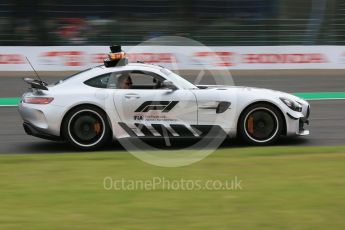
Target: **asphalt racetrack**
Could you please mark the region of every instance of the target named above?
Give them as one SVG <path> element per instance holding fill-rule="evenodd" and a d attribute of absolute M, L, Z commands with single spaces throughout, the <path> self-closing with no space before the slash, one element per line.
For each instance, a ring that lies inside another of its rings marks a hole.
<path fill-rule="evenodd" d="M 294 138 L 283 138 L 277 145 L 304 146 L 326 146 L 345 145 L 345 100 L 316 100 L 311 102 L 311 113 L 309 129 L 311 133 L 310 136 Z M 54 153 L 76 151 L 65 143 L 53 142 L 44 140 L 26 135 L 22 127 L 22 122 L 16 107 L 0 107 L 0 153 Z M 241 85 L 266 88 L 283 91 L 290 93 L 307 92 L 345 92 L 345 81 L 344 76 L 294 76 L 284 77 L 280 76 L 276 77 L 268 76 L 240 76 L 233 76 L 235 85 Z M 0 98 L 19 97 L 26 91 L 27 86 L 19 77 L 1 77 L 0 84 Z M 113 143 L 103 149 L 107 151 L 115 151 L 124 149 L 117 143 Z M 241 146 L 242 144 L 235 140 L 224 143 L 222 147 L 226 148 L 234 146 Z M 61 78 L 52 77 L 43 79 L 50 83 L 54 82 Z M 199 82 L 202 84 L 209 84 L 209 82 Z"/>

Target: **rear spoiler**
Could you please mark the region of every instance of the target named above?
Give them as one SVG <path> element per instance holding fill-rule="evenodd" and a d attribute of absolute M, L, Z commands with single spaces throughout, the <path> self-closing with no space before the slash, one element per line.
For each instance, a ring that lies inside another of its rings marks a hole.
<path fill-rule="evenodd" d="M 23 80 L 28 84 L 30 85 L 32 89 L 47 90 L 48 90 L 47 85 L 49 85 L 45 82 L 40 80 L 36 80 L 31 78 L 24 78 Z"/>

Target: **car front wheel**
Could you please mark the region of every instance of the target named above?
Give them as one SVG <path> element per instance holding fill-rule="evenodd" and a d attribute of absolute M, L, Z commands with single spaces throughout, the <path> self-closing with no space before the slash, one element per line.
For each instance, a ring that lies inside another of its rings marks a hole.
<path fill-rule="evenodd" d="M 283 127 L 283 119 L 281 114 L 279 110 L 275 107 L 271 105 L 263 103 L 260 103 L 250 106 L 244 110 L 240 118 L 239 123 L 239 133 L 244 140 L 248 143 L 258 145 L 266 145 L 274 143 L 279 138 L 282 133 Z"/>

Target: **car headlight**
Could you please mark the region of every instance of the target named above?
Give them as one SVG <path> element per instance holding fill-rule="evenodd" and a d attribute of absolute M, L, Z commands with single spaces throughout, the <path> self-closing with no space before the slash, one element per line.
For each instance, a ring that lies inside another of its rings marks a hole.
<path fill-rule="evenodd" d="M 287 106 L 294 111 L 301 112 L 302 110 L 302 106 L 296 102 L 287 98 L 283 98 L 283 97 L 279 99 Z"/>

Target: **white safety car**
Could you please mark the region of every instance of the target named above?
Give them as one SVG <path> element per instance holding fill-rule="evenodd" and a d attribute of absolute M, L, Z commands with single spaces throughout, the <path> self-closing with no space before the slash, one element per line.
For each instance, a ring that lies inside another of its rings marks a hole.
<path fill-rule="evenodd" d="M 99 148 L 111 139 L 132 138 L 161 138 L 165 137 L 174 138 L 214 138 L 225 133 L 228 138 L 239 136 L 250 144 L 261 145 L 270 144 L 278 140 L 280 136 L 308 135 L 309 131 L 304 128 L 310 113 L 310 106 L 306 101 L 293 95 L 273 90 L 247 87 L 195 85 L 169 70 L 160 66 L 141 63 L 128 63 L 124 53 L 119 46 L 112 46 L 109 58 L 104 61 L 104 65 L 91 68 L 64 79 L 53 85 L 48 85 L 41 80 L 25 79 L 27 83 L 31 85 L 31 90 L 23 95 L 19 107 L 19 111 L 24 122 L 23 126 L 27 134 L 51 140 L 64 140 L 81 149 L 89 150 Z"/>

